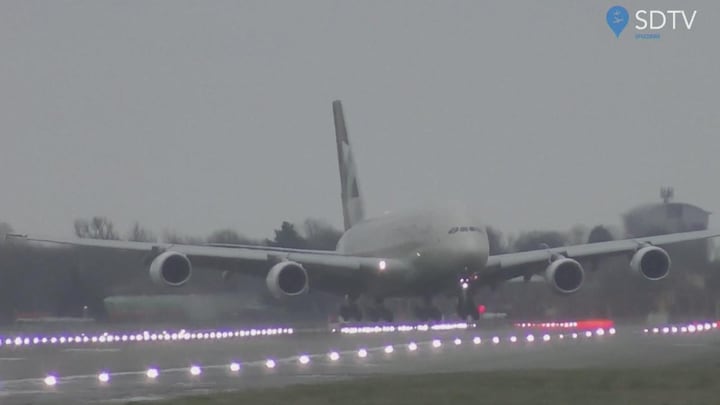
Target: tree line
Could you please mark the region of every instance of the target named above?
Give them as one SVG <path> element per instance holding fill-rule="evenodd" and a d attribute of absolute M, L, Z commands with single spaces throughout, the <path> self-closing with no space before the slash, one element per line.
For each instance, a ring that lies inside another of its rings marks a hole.
<path fill-rule="evenodd" d="M 274 229 L 274 237 L 262 239 L 247 237 L 232 229 L 227 228 L 214 231 L 205 237 L 183 235 L 174 231 L 166 231 L 160 237 L 136 221 L 128 233 L 122 237 L 112 221 L 105 216 L 95 216 L 88 219 L 77 219 L 74 223 L 74 232 L 77 237 L 108 240 L 123 240 L 142 242 L 163 242 L 177 244 L 222 244 L 267 246 L 302 249 L 327 250 L 334 250 L 342 232 L 331 225 L 321 220 L 312 218 L 307 219 L 299 226 L 288 221 L 283 221 L 278 229 Z"/>

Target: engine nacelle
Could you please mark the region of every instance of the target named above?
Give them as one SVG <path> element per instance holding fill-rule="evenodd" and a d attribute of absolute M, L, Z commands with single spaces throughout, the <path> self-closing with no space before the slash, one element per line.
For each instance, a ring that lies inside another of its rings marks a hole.
<path fill-rule="evenodd" d="M 559 258 L 548 265 L 545 271 L 545 279 L 553 288 L 557 292 L 563 294 L 570 294 L 574 293 L 580 289 L 584 280 L 584 270 L 581 264 L 575 260 L 567 258 Z"/>
<path fill-rule="evenodd" d="M 279 299 L 306 294 L 309 290 L 309 278 L 306 270 L 298 263 L 290 261 L 283 261 L 274 265 L 270 270 L 266 279 L 266 283 L 271 293 L 275 298 Z"/>
<path fill-rule="evenodd" d="M 633 256 L 630 262 L 630 266 L 633 271 L 638 273 L 647 279 L 654 281 L 663 279 L 669 274 L 671 263 L 670 256 L 664 249 L 654 246 L 645 246 L 638 250 Z"/>
<path fill-rule="evenodd" d="M 179 287 L 187 283 L 191 277 L 192 271 L 192 266 L 190 260 L 182 253 L 171 251 L 166 251 L 157 256 L 151 263 L 149 271 L 151 279 L 157 284 L 163 286 Z"/>

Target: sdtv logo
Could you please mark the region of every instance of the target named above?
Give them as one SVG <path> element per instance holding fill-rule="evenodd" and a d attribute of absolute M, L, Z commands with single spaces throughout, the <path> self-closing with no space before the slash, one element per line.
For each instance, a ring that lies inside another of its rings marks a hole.
<path fill-rule="evenodd" d="M 697 10 L 688 11 L 682 10 L 651 10 L 641 9 L 634 12 L 634 18 L 635 22 L 634 29 L 641 32 L 635 34 L 636 39 L 660 39 L 660 33 L 656 31 L 669 30 L 673 31 L 683 29 L 691 31 L 697 14 Z M 607 11 L 606 20 L 608 25 L 617 38 L 618 38 L 630 21 L 630 16 L 628 10 L 621 6 L 614 6 Z"/>

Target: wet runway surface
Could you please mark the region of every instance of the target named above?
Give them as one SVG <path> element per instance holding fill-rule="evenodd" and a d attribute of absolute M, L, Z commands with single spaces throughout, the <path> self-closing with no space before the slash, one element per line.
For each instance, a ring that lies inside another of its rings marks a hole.
<path fill-rule="evenodd" d="M 573 332 L 568 330 L 532 331 L 513 328 L 396 332 L 348 335 L 336 333 L 308 332 L 284 336 L 262 336 L 206 340 L 94 343 L 76 343 L 54 346 L 4 346 L 0 348 L 0 402 L 4 404 L 123 403 L 133 400 L 154 399 L 221 391 L 328 381 L 382 374 L 491 370 L 502 369 L 615 367 L 648 367 L 701 361 L 707 364 L 708 358 L 720 356 L 720 332 L 716 329 L 700 332 L 671 333 L 660 329 L 643 333 L 643 327 L 617 327 L 617 333 Z M 149 369 L 157 370 L 157 378 L 148 378 Z M 99 380 L 100 372 L 106 372 L 107 382 Z"/>

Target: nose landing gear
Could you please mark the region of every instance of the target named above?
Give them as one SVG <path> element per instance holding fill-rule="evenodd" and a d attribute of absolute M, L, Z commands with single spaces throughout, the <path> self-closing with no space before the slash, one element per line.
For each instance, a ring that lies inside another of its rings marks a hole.
<path fill-rule="evenodd" d="M 456 310 L 458 315 L 462 320 L 466 320 L 470 319 L 474 321 L 478 321 L 480 317 L 479 311 L 474 301 L 470 278 L 464 276 L 459 278 L 459 292 Z"/>

